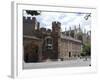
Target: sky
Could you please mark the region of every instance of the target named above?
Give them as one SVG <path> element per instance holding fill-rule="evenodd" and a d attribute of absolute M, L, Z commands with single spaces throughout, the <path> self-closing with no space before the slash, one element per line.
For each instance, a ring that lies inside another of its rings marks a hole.
<path fill-rule="evenodd" d="M 57 21 L 61 22 L 61 29 L 62 31 L 69 30 L 71 26 L 71 30 L 72 28 L 73 30 L 75 25 L 77 29 L 78 28 L 80 24 L 81 29 L 84 31 L 84 28 L 86 32 L 91 30 L 91 16 L 89 16 L 87 20 L 85 18 L 87 14 L 88 16 L 88 13 L 76 13 L 62 12 L 51 12 L 47 11 L 49 12 L 43 11 L 41 11 L 40 15 L 36 16 L 35 16 L 38 22 L 40 22 L 40 27 L 44 27 L 47 28 L 52 29 L 52 23 L 53 21 Z M 28 16 L 32 17 L 34 17 L 26 13 L 26 11 L 24 11 L 24 15 L 22 16 L 30 17 Z"/>

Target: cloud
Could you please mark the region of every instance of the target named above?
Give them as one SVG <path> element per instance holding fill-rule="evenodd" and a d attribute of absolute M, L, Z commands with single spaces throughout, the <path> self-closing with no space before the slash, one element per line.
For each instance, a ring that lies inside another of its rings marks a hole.
<path fill-rule="evenodd" d="M 61 22 L 61 27 L 63 32 L 65 29 L 65 27 L 68 31 L 69 27 L 72 27 L 76 25 L 76 27 L 80 27 L 78 25 L 80 24 L 82 29 L 86 28 L 84 29 L 89 30 L 90 30 L 91 26 L 90 28 L 91 24 L 91 17 L 87 20 L 84 19 L 84 17 L 88 14 L 83 13 L 85 14 L 81 13 L 70 13 L 56 12 L 41 12 L 41 15 L 36 16 L 38 22 L 40 22 L 40 27 L 44 27 L 49 28 L 51 29 L 52 27 L 52 23 L 53 21 L 57 21 Z M 31 15 L 27 15 L 24 11 L 23 14 L 24 12 L 24 16 L 29 16 Z"/>

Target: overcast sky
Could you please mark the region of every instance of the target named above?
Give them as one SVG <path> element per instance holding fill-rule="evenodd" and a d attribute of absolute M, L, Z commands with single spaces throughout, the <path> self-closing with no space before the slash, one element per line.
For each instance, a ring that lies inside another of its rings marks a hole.
<path fill-rule="evenodd" d="M 41 14 L 37 16 L 36 17 L 37 21 L 40 22 L 40 27 L 44 27 L 49 28 L 51 29 L 52 27 L 52 23 L 53 21 L 57 21 L 61 22 L 61 30 L 64 31 L 66 30 L 64 29 L 69 30 L 69 26 L 70 27 L 73 29 L 75 25 L 77 29 L 78 28 L 80 23 L 80 27 L 84 30 L 85 28 L 87 32 L 88 31 L 91 30 L 91 17 L 87 18 L 89 19 L 87 20 L 86 21 L 84 17 L 89 14 L 83 13 L 69 13 L 65 12 L 67 13 L 59 12 L 47 12 L 41 11 Z M 28 17 L 27 16 L 33 17 L 32 16 L 27 14 L 25 10 L 24 12 L 24 16 Z"/>

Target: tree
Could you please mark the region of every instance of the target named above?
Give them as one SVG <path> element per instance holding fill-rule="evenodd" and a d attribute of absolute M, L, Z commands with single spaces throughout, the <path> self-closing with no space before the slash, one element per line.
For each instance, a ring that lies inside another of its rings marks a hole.
<path fill-rule="evenodd" d="M 82 52 L 87 56 L 91 56 L 91 45 L 89 43 L 85 43 L 83 46 L 83 51 Z"/>

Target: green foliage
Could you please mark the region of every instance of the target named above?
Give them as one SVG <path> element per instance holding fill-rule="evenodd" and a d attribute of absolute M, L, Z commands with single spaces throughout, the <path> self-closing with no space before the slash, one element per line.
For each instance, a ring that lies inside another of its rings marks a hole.
<path fill-rule="evenodd" d="M 89 43 L 85 43 L 83 46 L 82 54 L 84 54 L 86 56 L 90 56 L 91 54 L 91 45 Z"/>
<path fill-rule="evenodd" d="M 82 52 L 81 51 L 81 56 L 86 56 L 86 54 Z"/>

